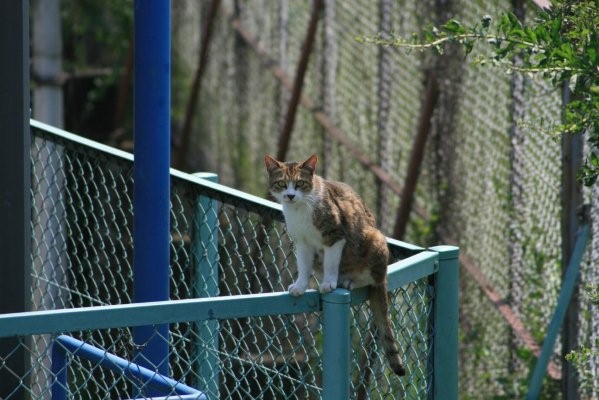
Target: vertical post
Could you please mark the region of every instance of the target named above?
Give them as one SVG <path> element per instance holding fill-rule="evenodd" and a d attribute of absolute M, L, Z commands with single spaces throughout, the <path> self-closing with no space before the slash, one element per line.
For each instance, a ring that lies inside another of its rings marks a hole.
<path fill-rule="evenodd" d="M 62 344 L 58 340 L 54 340 L 52 345 L 51 362 L 51 377 L 52 381 L 51 386 L 51 400 L 66 400 L 68 397 L 68 388 L 67 375 L 68 371 L 67 362 L 67 356 L 66 351 Z"/>
<path fill-rule="evenodd" d="M 350 311 L 351 293 L 344 289 L 337 289 L 332 292 L 322 296 L 323 316 L 323 333 L 324 337 L 323 352 L 323 387 L 322 400 L 341 399 L 349 399 L 350 377 Z"/>
<path fill-rule="evenodd" d="M 433 399 L 458 400 L 458 322 L 459 306 L 458 299 L 459 277 L 459 265 L 458 260 L 459 248 L 451 246 L 438 246 L 429 249 L 438 253 L 439 257 L 439 269 L 434 278 L 435 296 L 433 310 L 434 337 L 433 348 Z"/>
<path fill-rule="evenodd" d="M 134 92 L 135 125 L 134 192 L 134 273 L 133 302 L 169 300 L 170 220 L 170 178 L 169 174 L 170 160 L 170 0 L 135 0 L 135 69 Z M 134 343 L 140 347 L 135 362 L 166 376 L 169 372 L 169 343 L 168 324 L 155 327 L 147 326 L 135 328 L 133 332 Z"/>
<path fill-rule="evenodd" d="M 62 174 L 64 147 L 43 138 L 34 138 L 32 140 L 37 148 L 45 148 L 32 167 L 35 178 L 32 182 L 33 203 L 32 220 L 33 253 L 32 264 L 33 276 L 37 277 L 32 280 L 32 310 L 44 310 L 65 308 L 68 302 L 66 265 L 68 254 L 61 249 L 67 249 L 67 237 L 66 230 L 67 210 L 65 198 L 66 175 Z M 62 70 L 62 40 L 61 31 L 60 0 L 35 0 L 31 2 L 32 39 L 31 62 L 33 79 L 37 81 L 32 91 L 32 110 L 33 118 L 59 128 L 64 126 L 63 92 L 61 84 L 56 81 Z M 48 350 L 49 344 L 52 340 L 50 335 L 37 335 L 32 339 L 31 350 L 38 355 L 37 362 L 33 363 L 31 373 L 32 389 L 31 398 L 42 398 L 51 377 L 47 374 L 51 361 Z"/>
<path fill-rule="evenodd" d="M 199 196 L 196 204 L 195 217 L 195 233 L 192 246 L 192 251 L 195 268 L 195 277 L 194 288 L 197 298 L 218 296 L 219 284 L 218 245 L 218 210 L 216 201 L 205 196 Z M 219 398 L 220 371 L 219 348 L 219 324 L 218 320 L 197 321 L 196 326 L 197 333 L 196 349 L 197 370 L 201 386 L 210 397 Z M 215 174 L 205 173 L 199 173 L 193 175 L 216 183 L 219 177 Z"/>
<path fill-rule="evenodd" d="M 392 139 L 394 135 L 389 128 L 389 121 L 391 101 L 392 84 L 391 78 L 393 73 L 392 68 L 393 62 L 392 58 L 393 50 L 387 46 L 378 46 L 377 91 L 377 136 L 379 140 L 378 153 L 380 166 L 387 171 L 394 171 Z M 392 214 L 390 201 L 389 190 L 385 184 L 378 179 L 376 182 L 378 194 L 377 199 L 377 220 L 382 224 L 387 224 L 388 216 Z M 393 0 L 379 0 L 379 26 L 378 30 L 383 37 L 389 38 L 393 25 Z M 382 225 L 382 229 L 391 229 L 391 227 Z M 404 71 L 398 71 L 399 74 Z"/>
<path fill-rule="evenodd" d="M 581 224 L 581 214 L 583 203 L 582 185 L 577 178 L 577 174 L 581 166 L 583 154 L 583 134 L 567 134 L 562 136 L 562 219 L 561 223 L 562 237 L 562 280 L 564 280 L 568 263 L 572 256 L 576 240 L 576 236 Z M 579 315 L 578 287 L 575 286 L 572 294 L 572 298 L 565 316 L 562 331 L 562 357 L 578 347 Z M 563 398 L 574 400 L 579 399 L 577 372 L 575 366 L 568 362 L 562 362 L 562 390 Z M 570 97 L 571 93 L 568 84 L 564 84 L 562 101 L 563 107 L 571 101 Z"/>
<path fill-rule="evenodd" d="M 2 133 L 0 137 L 0 213 L 0 252 L 2 256 L 2 277 L 0 281 L 0 314 L 4 313 L 28 311 L 30 307 L 31 237 L 31 213 L 30 186 L 31 182 L 29 112 L 30 108 L 29 89 L 29 1 L 0 1 L 0 55 L 4 61 L 0 65 L 0 121 L 2 121 Z M 0 357 L 6 357 L 0 370 L 0 398 L 7 398 L 11 394 L 16 398 L 25 398 L 26 394 L 20 384 L 20 379 L 26 379 L 29 362 L 23 344 L 16 338 L 0 339 Z"/>

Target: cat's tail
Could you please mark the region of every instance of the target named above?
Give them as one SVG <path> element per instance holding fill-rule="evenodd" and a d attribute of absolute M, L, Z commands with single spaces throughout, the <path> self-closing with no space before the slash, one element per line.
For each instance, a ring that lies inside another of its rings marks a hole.
<path fill-rule="evenodd" d="M 373 314 L 373 320 L 378 332 L 378 340 L 388 361 L 389 365 L 393 372 L 399 376 L 405 376 L 405 370 L 402 364 L 399 352 L 399 348 L 393 333 L 392 324 L 389 315 L 389 301 L 385 284 L 376 284 L 370 287 L 370 296 L 369 294 L 370 307 Z"/>

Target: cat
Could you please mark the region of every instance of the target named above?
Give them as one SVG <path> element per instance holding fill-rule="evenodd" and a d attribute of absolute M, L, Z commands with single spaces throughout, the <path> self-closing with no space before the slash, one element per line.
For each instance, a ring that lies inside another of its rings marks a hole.
<path fill-rule="evenodd" d="M 350 290 L 370 285 L 369 299 L 375 325 L 379 333 L 379 339 L 389 364 L 394 373 L 400 376 L 405 375 L 389 316 L 389 302 L 387 294 L 387 266 L 391 259 L 385 236 L 376 228 L 373 214 L 352 188 L 344 183 L 326 180 L 315 173 L 317 156 L 313 155 L 303 162 L 281 162 L 266 154 L 264 160 L 268 175 L 269 192 L 281 203 L 288 233 L 295 244 L 298 275 L 296 280 L 287 289 L 292 296 L 300 296 L 307 290 L 313 272 L 318 277 L 320 293 L 327 293 L 339 287 Z M 322 253 L 322 265 L 313 261 Z"/>

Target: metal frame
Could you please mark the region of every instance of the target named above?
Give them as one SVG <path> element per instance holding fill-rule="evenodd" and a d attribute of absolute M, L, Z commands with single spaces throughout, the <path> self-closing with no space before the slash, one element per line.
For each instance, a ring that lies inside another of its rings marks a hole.
<path fill-rule="evenodd" d="M 321 295 L 313 290 L 300 297 L 293 297 L 284 292 L 234 296 L 210 297 L 186 300 L 163 301 L 0 315 L 0 338 L 26 336 L 38 334 L 58 334 L 76 331 L 138 326 L 161 325 L 179 322 L 196 322 L 198 327 L 210 329 L 218 328 L 218 320 L 274 315 L 322 312 L 325 343 L 322 357 L 327 370 L 342 371 L 349 370 L 349 332 L 351 307 L 364 303 L 368 297 L 368 287 L 349 292 L 341 289 L 330 295 Z M 393 291 L 412 282 L 428 278 L 434 290 L 432 324 L 434 331 L 431 359 L 433 370 L 432 391 L 437 393 L 437 398 L 457 399 L 458 260 L 458 249 L 449 245 L 427 249 L 388 238 L 390 249 L 402 259 L 388 267 L 388 289 Z M 204 175 L 194 176 L 171 169 L 171 179 L 182 180 L 201 186 L 202 195 L 198 199 L 198 208 L 203 209 L 195 217 L 204 221 L 212 206 L 213 196 L 244 207 L 282 221 L 283 217 L 280 205 L 210 181 L 217 177 Z M 32 129 L 44 131 L 42 135 L 50 140 L 74 142 L 87 152 L 91 148 L 130 162 L 134 156 L 31 120 Z M 323 398 L 336 398 L 332 393 L 345 393 L 350 384 L 350 373 L 336 373 L 323 375 Z M 199 238 L 195 251 L 205 254 L 211 240 L 218 240 L 206 231 L 206 238 Z M 205 376 L 214 372 L 206 370 Z M 219 224 L 215 217 L 212 222 Z"/>
<path fill-rule="evenodd" d="M 187 321 L 212 321 L 226 319 L 322 311 L 323 315 L 324 346 L 323 351 L 323 399 L 338 399 L 340 394 L 349 394 L 350 382 L 350 307 L 366 300 L 368 296 L 368 287 L 350 292 L 341 288 L 323 296 L 314 290 L 310 290 L 300 297 L 292 297 L 286 292 L 156 302 L 20 313 L 0 315 L 0 337 L 13 337 L 40 334 L 54 334 L 74 331 L 163 324 Z M 458 277 L 457 248 L 450 246 L 441 246 L 415 255 L 389 266 L 390 291 L 410 281 L 428 276 L 433 277 L 435 290 L 434 299 L 433 389 L 434 397 L 450 400 L 458 399 L 457 387 Z M 110 358 L 108 353 L 101 351 L 105 358 Z"/>
<path fill-rule="evenodd" d="M 124 359 L 119 357 L 67 335 L 60 335 L 54 340 L 52 350 L 52 373 L 55 378 L 52 383 L 51 392 L 52 400 L 68 400 L 68 360 L 67 353 L 94 362 L 103 367 L 133 377 L 142 382 L 143 386 L 151 388 L 159 393 L 163 392 L 168 396 L 173 391 L 178 399 L 187 399 L 206 400 L 206 396 L 201 392 L 188 386 Z"/>
<path fill-rule="evenodd" d="M 3 128 L 0 137 L 0 183 L 2 189 L 0 193 L 0 241 L 3 258 L 3 276 L 0 280 L 0 313 L 24 311 L 30 309 L 31 230 L 31 204 L 30 187 L 31 183 L 30 146 L 31 141 L 28 121 L 30 112 L 29 77 L 29 1 L 0 1 L 0 51 L 5 61 L 0 64 L 0 118 Z M 0 376 L 0 398 L 6 397 L 18 385 L 18 381 L 13 374 L 2 372 Z M 22 350 L 18 350 L 9 360 L 3 360 L 16 374 L 29 370 Z M 15 342 L 11 339 L 2 339 L 0 343 L 0 354 L 5 354 L 13 348 Z M 23 394 L 21 389 L 16 389 L 18 394 Z"/>

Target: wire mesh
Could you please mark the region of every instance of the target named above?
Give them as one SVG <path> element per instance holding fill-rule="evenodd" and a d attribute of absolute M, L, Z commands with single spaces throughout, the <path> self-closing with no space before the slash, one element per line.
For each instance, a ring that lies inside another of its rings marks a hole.
<path fill-rule="evenodd" d="M 34 311 L 130 303 L 132 286 L 132 155 L 89 145 L 86 140 L 32 126 L 34 139 L 31 149 L 33 186 L 32 241 L 32 282 L 31 299 Z M 200 185 L 186 174 L 176 173 L 171 178 L 171 254 L 170 293 L 173 300 L 263 293 L 284 291 L 295 274 L 295 257 L 279 210 L 262 201 L 252 201 L 232 192 L 223 192 L 207 185 Z M 184 320 L 169 324 L 168 337 L 163 337 L 157 327 L 161 322 L 157 316 L 154 337 L 169 343 L 169 375 L 176 381 L 200 390 L 210 398 L 237 399 L 320 398 L 322 393 L 323 330 L 321 312 L 204 321 Z M 351 398 L 386 398 L 402 393 L 413 399 L 427 398 L 431 392 L 434 288 L 426 277 L 390 292 L 392 318 L 408 374 L 400 380 L 388 371 L 386 361 L 381 358 L 367 302 L 353 306 Z M 25 354 L 29 368 L 13 392 L 6 399 L 17 399 L 25 395 L 34 399 L 50 398 L 52 385 L 67 390 L 69 398 L 120 398 L 142 396 L 152 385 L 130 372 L 112 369 L 82 355 L 83 351 L 67 352 L 66 384 L 61 385 L 52 348 L 57 346 L 57 333 L 21 336 L 8 354 L 0 354 L 0 361 Z M 118 356 L 133 370 L 145 343 L 135 343 L 130 325 L 117 328 L 62 332 L 98 349 L 101 354 Z M 0 364 L 0 374 L 7 373 L 9 363 Z M 181 395 L 169 390 L 159 395 Z"/>
<path fill-rule="evenodd" d="M 469 64 L 455 48 L 439 61 L 425 54 L 359 45 L 353 39 L 360 34 L 371 36 L 389 29 L 405 37 L 431 22 L 443 21 L 450 16 L 469 23 L 513 9 L 513 1 L 382 1 L 326 2 L 302 93 L 313 101 L 314 109 L 299 108 L 287 159 L 302 159 L 315 152 L 321 155 L 321 169 L 326 177 L 347 182 L 355 188 L 377 214 L 384 232 L 391 233 L 400 196 L 350 156 L 348 148 L 326 133 L 313 114 L 322 109 L 355 146 L 364 152 L 374 165 L 383 167 L 397 184 L 404 180 L 423 93 L 425 70 L 433 67 L 439 75 L 440 98 L 431 123 L 431 130 L 414 204 L 428 213 L 424 217 L 412 214 L 406 237 L 409 241 L 425 244 L 432 240 L 452 238 L 465 250 L 537 341 L 542 341 L 557 298 L 562 271 L 560 222 L 561 158 L 560 140 L 536 131 L 541 121 L 555 121 L 561 113 L 561 95 L 546 82 Z M 38 309 L 127 302 L 131 277 L 130 197 L 131 173 L 120 161 L 82 163 L 76 150 L 35 140 L 33 180 L 34 280 L 32 299 Z M 200 98 L 189 165 L 217 171 L 222 182 L 263 196 L 265 188 L 262 158 L 264 152 L 275 153 L 289 92 L 232 27 L 229 14 L 235 16 L 292 80 L 309 21 L 310 3 L 287 1 L 224 2 L 216 21 Z M 260 211 L 240 208 L 218 197 L 202 203 L 204 192 L 173 181 L 171 296 L 179 298 L 216 293 L 223 295 L 282 290 L 293 274 L 293 260 L 281 222 L 271 215 L 266 221 Z M 463 398 L 522 397 L 533 357 L 505 320 L 500 317 L 471 278 L 463 278 L 461 304 L 462 326 L 460 386 Z M 584 295 L 580 296 L 580 341 L 596 347 L 599 311 Z M 597 283 L 597 237 L 595 233 L 582 272 L 582 282 Z M 598 399 L 599 362 L 592 356 L 582 394 Z M 596 188 L 587 193 L 594 233 L 599 212 Z M 202 230 L 197 219 L 217 218 L 222 226 L 218 232 Z M 216 257 L 219 267 L 198 275 L 195 266 L 209 264 Z M 558 396 L 558 381 L 550 380 L 545 396 Z M 194 246 L 198 236 L 212 238 L 210 247 Z M 558 367 L 563 362 L 559 343 L 552 358 Z M 526 20 L 531 21 L 535 5 L 525 5 Z M 182 338 L 193 326 L 179 324 Z M 188 359 L 186 347 L 180 344 L 181 360 Z M 279 279 L 278 265 L 289 267 Z M 39 338 L 41 349 L 50 339 Z M 70 265 L 62 271 L 52 265 Z M 484 51 L 475 46 L 474 56 Z M 76 280 L 80 288 L 69 287 Z"/>
<path fill-rule="evenodd" d="M 324 111 L 339 130 L 377 166 L 381 166 L 399 186 L 404 181 L 425 87 L 426 70 L 434 69 L 439 81 L 439 100 L 433 116 L 423 165 L 413 203 L 426 215 L 411 214 L 405 238 L 411 242 L 428 244 L 449 239 L 459 243 L 538 343 L 542 342 L 555 305 L 562 275 L 561 244 L 561 150 L 559 139 L 538 131 L 544 123 L 560 119 L 562 96 L 546 81 L 468 63 L 485 52 L 484 45 L 475 46 L 473 56 L 466 59 L 456 48 L 448 49 L 444 57 L 357 44 L 354 36 L 393 32 L 406 38 L 432 23 L 444 23 L 449 17 L 472 24 L 489 14 L 494 20 L 502 13 L 520 7 L 526 21 L 533 21 L 536 6 L 531 3 L 517 6 L 512 1 L 384 1 L 325 2 L 302 94 L 312 100 L 314 108 L 299 108 L 287 160 L 303 159 L 315 152 L 321 155 L 320 170 L 326 177 L 347 182 L 363 196 L 370 208 L 376 211 L 382 230 L 392 233 L 400 195 L 389 186 L 382 183 L 351 154 L 351 149 L 330 136 L 314 118 L 314 111 Z M 264 174 L 247 174 L 262 169 L 262 153 L 276 153 L 279 129 L 289 93 L 244 41 L 235 36 L 224 11 L 216 24 L 218 31 L 211 49 L 201 112 L 208 115 L 197 129 L 213 142 L 195 142 L 199 154 L 213 147 L 211 143 L 235 143 L 235 153 L 221 148 L 218 160 L 234 159 L 234 163 L 213 162 L 223 181 L 255 193 L 264 194 Z M 475 288 L 474 281 L 464 278 L 470 293 L 461 298 L 461 314 L 469 316 L 468 324 L 463 323 L 463 357 L 460 388 L 466 398 L 523 397 L 533 356 L 506 320 L 496 313 L 483 292 Z M 223 10 L 237 10 L 245 27 L 277 64 L 293 79 L 309 19 L 310 3 L 285 1 L 274 4 L 223 2 Z M 581 341 L 593 343 L 598 310 L 582 296 L 580 306 Z M 591 256 L 583 273 L 584 282 L 596 282 L 596 264 Z M 551 378 L 545 396 L 559 396 L 559 382 Z M 560 340 L 551 359 L 558 367 L 563 363 Z M 593 363 L 591 374 L 597 388 L 597 361 Z M 592 215 L 599 213 L 592 195 Z M 252 151 L 238 151 L 239 147 L 252 146 Z M 480 381 L 491 382 L 481 388 Z"/>

